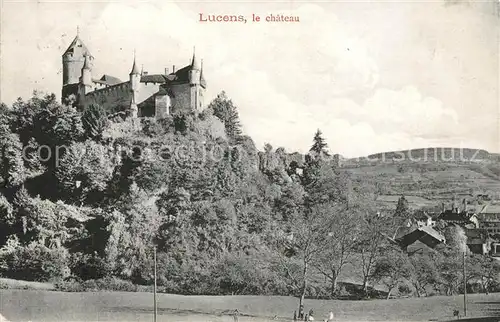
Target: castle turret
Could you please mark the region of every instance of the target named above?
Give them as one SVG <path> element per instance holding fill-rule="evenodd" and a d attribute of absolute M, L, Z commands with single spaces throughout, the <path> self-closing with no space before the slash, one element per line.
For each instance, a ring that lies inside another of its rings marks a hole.
<path fill-rule="evenodd" d="M 200 85 L 204 88 L 206 88 L 206 83 L 203 73 L 203 58 L 201 61 L 200 79 Z"/>
<path fill-rule="evenodd" d="M 202 68 L 199 64 L 194 51 L 193 50 L 193 55 L 189 72 L 189 82 L 191 95 L 191 101 L 190 99 L 191 104 L 190 108 L 194 111 L 201 111 L 203 107 L 203 93 L 204 87 L 201 83 L 202 75 Z"/>
<path fill-rule="evenodd" d="M 92 79 L 91 72 L 90 59 L 88 55 L 86 55 L 84 61 L 84 63 L 81 70 L 81 75 L 79 79 L 78 88 L 78 98 L 77 103 L 80 108 L 84 108 L 85 106 L 85 95 L 92 91 Z"/>
<path fill-rule="evenodd" d="M 82 69 L 85 63 L 86 58 L 87 56 L 87 64 L 90 69 L 92 67 L 93 57 L 77 33 L 76 36 L 62 56 L 62 72 L 63 76 L 62 99 L 63 101 L 72 94 L 76 96 L 78 93 L 78 85 Z"/>
<path fill-rule="evenodd" d="M 136 118 L 138 115 L 138 109 L 137 105 L 138 97 L 138 93 L 140 84 L 141 74 L 138 68 L 136 63 L 135 54 L 134 55 L 134 60 L 131 72 L 130 71 L 129 78 L 131 91 L 132 93 L 131 98 L 130 113 L 131 117 Z"/>
<path fill-rule="evenodd" d="M 199 65 L 197 58 L 196 60 L 195 52 L 193 52 L 192 62 L 191 63 L 191 67 L 189 71 L 189 79 L 190 85 L 198 85 L 200 81 L 200 77 L 201 69 Z"/>
<path fill-rule="evenodd" d="M 91 90 L 92 84 L 91 68 L 89 60 L 89 56 L 85 56 L 84 63 L 84 64 L 81 70 L 81 74 L 80 78 L 79 83 L 85 86 L 86 89 L 85 94 L 89 92 Z"/>

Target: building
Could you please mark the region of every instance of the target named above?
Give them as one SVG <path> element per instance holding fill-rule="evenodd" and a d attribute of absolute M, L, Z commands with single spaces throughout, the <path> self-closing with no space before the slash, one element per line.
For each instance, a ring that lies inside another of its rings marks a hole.
<path fill-rule="evenodd" d="M 63 74 L 62 101 L 76 106 L 82 110 L 91 104 L 97 104 L 104 108 L 106 112 L 111 113 L 123 112 L 132 117 L 141 117 L 145 116 L 162 118 L 168 115 L 186 111 L 200 112 L 205 106 L 204 98 L 206 86 L 206 82 L 203 73 L 203 62 L 199 63 L 194 52 L 190 64 L 177 70 L 174 65 L 170 74 L 167 68 L 163 74 L 149 74 L 139 70 L 135 57 L 129 74 L 129 80 L 123 82 L 118 78 L 106 74 L 99 78 L 95 78 L 93 73 L 94 57 L 78 35 L 76 36 L 62 56 Z"/>
<path fill-rule="evenodd" d="M 467 237 L 467 245 L 469 249 L 472 253 L 483 255 L 489 254 L 492 249 L 492 240 L 488 237 L 488 233 L 482 229 L 464 229 Z"/>
<path fill-rule="evenodd" d="M 479 228 L 479 221 L 477 215 L 474 213 L 461 211 L 457 209 L 447 209 L 442 212 L 435 218 L 439 221 L 443 221 L 447 224 L 455 224 L 467 228 Z"/>
<path fill-rule="evenodd" d="M 435 226 L 436 222 L 434 218 L 431 215 L 426 212 L 416 212 L 413 217 L 412 219 L 416 226 L 418 227 L 422 227 L 427 226 L 431 227 Z"/>
<path fill-rule="evenodd" d="M 479 228 L 483 229 L 487 231 L 489 235 L 500 241 L 500 205 L 494 204 L 486 204 L 482 209 L 477 216 L 479 221 Z"/>
<path fill-rule="evenodd" d="M 499 258 L 500 260 L 500 242 L 495 242 L 491 244 L 491 248 L 490 255 L 493 257 Z"/>
<path fill-rule="evenodd" d="M 425 245 L 430 248 L 434 249 L 437 245 L 446 243 L 446 239 L 440 232 L 429 226 L 424 226 L 417 228 L 401 237 L 394 239 L 399 245 L 402 249 L 407 250 L 409 246 L 417 242 L 417 241 Z"/>

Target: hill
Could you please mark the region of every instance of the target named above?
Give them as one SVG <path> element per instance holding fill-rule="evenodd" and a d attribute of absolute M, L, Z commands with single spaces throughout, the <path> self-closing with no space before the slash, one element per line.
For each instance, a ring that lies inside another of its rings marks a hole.
<path fill-rule="evenodd" d="M 338 295 L 359 297 L 360 289 L 338 288 L 340 282 L 362 283 L 361 296 L 372 296 L 368 288 L 388 277 L 372 275 L 378 265 L 394 264 L 416 274 L 398 276 L 397 282 L 406 282 L 400 293 L 395 284 L 387 282 L 388 294 L 413 294 L 416 275 L 427 261 L 433 262 L 432 272 L 444 278 L 431 286 L 436 294 L 459 292 L 459 285 L 447 283 L 443 274 L 449 273 L 448 265 L 455 262 L 454 253 L 439 253 L 435 257 L 413 262 L 399 249 L 394 249 L 382 234 L 391 235 L 404 219 L 377 215 L 383 207 L 394 213 L 397 196 L 404 193 L 414 208 L 431 205 L 452 195 L 492 195 L 498 191 L 497 165 L 486 152 L 480 152 L 483 162 L 352 161 L 333 154 L 329 161 L 322 158 L 326 144 L 319 131 L 313 136 L 315 152 L 307 157 L 267 145 L 259 152 L 251 138 L 242 134 L 236 108 L 230 100 L 218 98 L 204 111 L 174 114 L 161 119 L 108 116 L 98 104 L 83 111 L 57 103 L 55 95 L 35 96 L 27 102 L 19 100 L 10 108 L 0 109 L 0 149 L 4 152 L 0 162 L 0 274 L 6 278 L 43 282 L 57 282 L 59 289 L 109 287 L 120 290 L 131 285 L 152 285 L 153 249 L 157 250 L 158 284 L 164 292 L 191 295 L 201 294 L 224 295 L 295 295 L 302 301 L 305 297 L 330 298 Z M 348 258 L 358 254 L 367 268 L 360 271 L 346 265 Z M 485 260 L 478 269 L 487 270 L 489 264 Z"/>
<path fill-rule="evenodd" d="M 332 157 L 339 165 L 339 171 L 349 174 L 355 185 L 368 186 L 380 207 L 393 210 L 400 195 L 405 195 L 412 208 L 431 207 L 441 207 L 442 203 L 449 204 L 454 196 L 458 200 L 465 198 L 471 203 L 482 203 L 483 199 L 500 200 L 500 156 L 481 149 L 442 147 L 384 152 L 358 158 L 346 158 L 336 155 Z M 303 166 L 307 156 L 297 153 L 287 154 L 287 163 Z"/>
<path fill-rule="evenodd" d="M 483 150 L 450 148 L 431 148 L 423 149 L 381 153 L 369 156 L 365 158 L 346 160 L 342 165 L 342 170 L 349 173 L 358 180 L 374 185 L 378 196 L 377 199 L 380 205 L 388 207 L 394 206 L 397 201 L 397 197 L 404 194 L 414 208 L 425 207 L 440 207 L 442 203 L 449 204 L 454 196 L 458 200 L 465 198 L 472 203 L 480 203 L 484 198 L 496 200 L 500 199 L 500 163 L 497 155 Z"/>

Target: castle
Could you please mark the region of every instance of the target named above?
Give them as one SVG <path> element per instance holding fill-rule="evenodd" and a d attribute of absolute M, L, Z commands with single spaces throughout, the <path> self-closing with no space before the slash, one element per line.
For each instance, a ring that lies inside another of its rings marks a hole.
<path fill-rule="evenodd" d="M 203 74 L 203 62 L 199 64 L 194 53 L 190 64 L 176 71 L 174 64 L 171 74 L 166 67 L 164 74 L 149 74 L 139 69 L 134 58 L 128 81 L 122 81 L 115 77 L 105 74 L 100 78 L 93 78 L 92 71 L 94 58 L 77 33 L 76 36 L 62 56 L 63 74 L 62 101 L 83 109 L 92 104 L 98 104 L 109 114 L 125 112 L 128 117 L 151 117 L 160 118 L 179 112 L 192 111 L 197 112 L 203 110 L 206 84 Z"/>

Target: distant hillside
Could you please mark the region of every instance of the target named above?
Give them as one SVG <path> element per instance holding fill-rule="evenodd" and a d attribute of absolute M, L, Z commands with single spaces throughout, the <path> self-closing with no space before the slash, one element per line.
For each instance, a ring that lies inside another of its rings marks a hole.
<path fill-rule="evenodd" d="M 495 200 L 500 200 L 500 155 L 479 149 L 442 148 L 434 146 L 434 148 L 384 152 L 370 155 L 366 157 L 349 159 L 336 155 L 340 163 L 340 170 L 348 172 L 356 185 L 368 186 L 374 193 L 374 197 L 379 208 L 394 209 L 398 199 L 402 194 L 406 196 L 412 208 L 438 208 L 443 203 L 447 204 L 455 197 L 461 199 L 465 198 L 471 203 L 478 199 L 478 195 Z M 294 161 L 301 166 L 305 159 L 304 155 L 297 153 L 287 154 L 287 163 Z"/>
<path fill-rule="evenodd" d="M 388 208 L 395 207 L 398 195 L 405 195 L 413 208 L 428 207 L 437 207 L 442 203 L 449 203 L 453 197 L 461 199 L 466 199 L 470 202 L 478 202 L 478 195 L 495 200 L 500 199 L 500 156 L 481 149 L 459 148 L 435 148 L 387 152 L 370 155 L 364 158 L 350 159 L 342 161 L 342 170 L 349 172 L 356 181 L 373 186 L 377 194 L 377 202 L 380 206 Z"/>
<path fill-rule="evenodd" d="M 395 151 L 379 153 L 370 155 L 364 158 L 358 158 L 362 160 L 385 161 L 389 162 L 394 161 L 412 161 L 435 162 L 478 162 L 491 160 L 498 161 L 498 155 L 491 154 L 486 150 L 466 148 L 440 147 L 434 147 L 430 148 L 414 149 L 409 150 Z"/>

